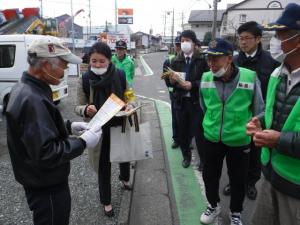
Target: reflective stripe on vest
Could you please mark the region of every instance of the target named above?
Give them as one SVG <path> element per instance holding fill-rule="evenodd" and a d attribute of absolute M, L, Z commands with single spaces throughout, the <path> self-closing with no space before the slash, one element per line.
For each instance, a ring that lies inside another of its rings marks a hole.
<path fill-rule="evenodd" d="M 204 136 L 209 140 L 213 142 L 217 142 L 221 141 L 228 146 L 240 146 L 250 144 L 251 138 L 246 133 L 246 124 L 252 116 L 251 105 L 252 105 L 255 77 L 255 72 L 244 68 L 239 68 L 239 81 L 236 88 L 223 104 L 221 100 L 217 89 L 214 82 L 212 73 L 208 72 L 203 74 L 201 82 L 201 91 L 206 109 L 203 122 Z"/>
<path fill-rule="evenodd" d="M 263 165 L 268 164 L 271 158 L 272 167 L 277 174 L 287 180 L 300 186 L 300 160 L 291 157 L 280 153 L 274 148 L 271 153 L 270 149 L 263 146 L 261 156 L 261 161 Z M 272 74 L 268 85 L 266 105 L 265 116 L 265 121 L 266 129 L 270 129 L 272 124 L 273 116 L 273 109 L 275 101 L 276 93 L 276 89 L 280 82 L 280 76 L 281 68 L 276 68 Z M 300 100 L 299 97 L 283 126 L 282 131 L 288 132 L 300 132 Z"/>

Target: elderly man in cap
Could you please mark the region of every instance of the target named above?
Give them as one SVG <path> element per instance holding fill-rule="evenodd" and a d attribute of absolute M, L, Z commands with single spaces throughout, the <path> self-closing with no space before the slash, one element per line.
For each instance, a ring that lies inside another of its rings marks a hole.
<path fill-rule="evenodd" d="M 190 146 L 192 138 L 195 137 L 198 153 L 200 157 L 200 167 L 201 171 L 204 158 L 202 146 L 203 134 L 201 125 L 202 117 L 202 113 L 199 102 L 199 85 L 202 74 L 208 70 L 207 64 L 204 56 L 195 50 L 196 36 L 195 32 L 191 30 L 184 30 L 181 34 L 181 53 L 176 56 L 171 65 L 171 69 L 177 72 L 171 75 L 170 80 L 171 85 L 173 88 L 174 106 L 176 111 L 176 115 L 178 123 L 178 139 L 183 158 L 182 164 L 183 168 L 189 168 L 191 161 L 191 151 Z"/>
<path fill-rule="evenodd" d="M 24 188 L 28 204 L 31 211 L 33 211 L 33 219 L 34 225 L 56 224 L 63 225 L 69 224 L 69 220 L 71 205 L 71 200 L 68 182 L 68 178 L 70 171 L 70 160 L 82 154 L 85 148 L 94 147 L 98 142 L 102 132 L 100 127 L 94 127 L 87 130 L 87 124 L 83 122 L 76 122 L 64 121 L 58 109 L 53 102 L 51 89 L 49 85 L 57 85 L 64 77 L 68 63 L 81 64 L 81 59 L 71 53 L 69 49 L 65 48 L 57 38 L 49 36 L 44 37 L 35 41 L 29 46 L 28 53 L 28 60 L 29 66 L 28 71 L 24 72 L 20 82 L 14 86 L 11 92 L 7 108 L 7 138 L 8 146 L 15 178 Z M 79 136 L 69 136 L 71 134 Z"/>
<path fill-rule="evenodd" d="M 281 65 L 271 57 L 270 52 L 263 49 L 261 44 L 262 30 L 260 26 L 254 21 L 250 21 L 243 24 L 239 27 L 237 31 L 239 35 L 239 44 L 240 50 L 239 54 L 234 57 L 234 61 L 235 65 L 249 69 L 255 71 L 261 84 L 262 96 L 265 101 L 268 83 L 270 76 L 274 69 Z M 255 146 L 253 142 L 251 142 L 249 166 L 247 184 L 247 189 L 246 194 L 249 199 L 255 200 L 257 195 L 257 190 L 255 186 L 256 182 L 260 179 L 261 173 L 260 154 L 261 150 Z M 223 190 L 224 195 L 230 195 L 230 183 Z"/>
<path fill-rule="evenodd" d="M 275 30 L 276 34 L 270 43 L 270 51 L 273 58 L 281 63 L 281 66 L 274 70 L 270 78 L 267 92 L 266 103 L 266 109 L 264 113 L 252 119 L 247 125 L 247 133 L 252 136 L 256 146 L 262 147 L 261 161 L 263 166 L 262 169 L 264 175 L 258 197 L 255 211 L 252 219 L 253 225 L 295 225 L 300 223 L 300 127 L 300 102 L 299 98 L 300 94 L 300 5 L 292 3 L 287 5 L 282 14 L 275 23 L 268 24 L 264 28 L 267 30 Z"/>
<path fill-rule="evenodd" d="M 124 71 L 126 76 L 127 84 L 128 82 L 129 87 L 132 87 L 134 77 L 135 73 L 135 66 L 134 62 L 130 56 L 126 54 L 127 50 L 127 45 L 125 41 L 121 40 L 120 40 L 116 42 L 116 47 L 115 45 L 116 52 L 117 53 L 112 56 L 112 63 L 119 69 Z"/>
<path fill-rule="evenodd" d="M 241 215 L 245 195 L 251 138 L 246 133 L 246 125 L 252 116 L 262 112 L 264 105 L 259 82 L 255 72 L 241 67 L 236 67 L 233 63 L 233 48 L 230 43 L 222 39 L 217 39 L 209 43 L 207 62 L 210 68 L 209 72 L 203 74 L 201 81 L 200 98 L 200 103 L 204 113 L 203 125 L 205 142 L 204 147 L 204 153 L 205 157 L 203 175 L 207 199 L 209 204 L 205 212 L 201 215 L 200 220 L 203 224 L 212 224 L 220 212 L 219 181 L 221 176 L 224 157 L 226 157 L 229 179 L 231 186 L 230 217 L 231 225 L 242 225 Z"/>

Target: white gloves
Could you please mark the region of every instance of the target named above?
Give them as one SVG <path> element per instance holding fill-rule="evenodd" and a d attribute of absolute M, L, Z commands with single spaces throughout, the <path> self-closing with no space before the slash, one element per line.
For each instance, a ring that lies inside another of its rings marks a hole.
<path fill-rule="evenodd" d="M 72 134 L 77 135 L 77 136 L 82 134 L 86 129 L 87 131 L 88 125 L 88 123 L 84 122 L 72 122 L 71 125 L 71 130 Z"/>
<path fill-rule="evenodd" d="M 85 141 L 86 145 L 86 148 L 95 148 L 98 143 L 102 134 L 102 131 L 101 126 L 95 126 L 90 129 L 85 131 L 80 137 L 81 138 Z"/>

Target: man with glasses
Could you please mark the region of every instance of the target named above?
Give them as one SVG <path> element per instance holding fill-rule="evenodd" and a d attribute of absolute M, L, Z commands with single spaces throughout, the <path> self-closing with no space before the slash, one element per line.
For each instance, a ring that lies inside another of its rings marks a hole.
<path fill-rule="evenodd" d="M 289 3 L 286 7 L 282 14 L 275 23 L 267 24 L 263 29 L 276 31 L 276 36 L 270 43 L 271 54 L 274 58 L 282 63 L 280 67 L 274 70 L 269 81 L 266 100 L 266 109 L 264 113 L 252 119 L 247 125 L 247 133 L 252 136 L 255 145 L 262 148 L 261 160 L 262 164 L 263 178 L 252 220 L 252 225 L 298 225 L 300 221 L 300 135 L 300 30 L 300 5 L 293 3 Z"/>
<path fill-rule="evenodd" d="M 11 91 L 6 113 L 7 119 L 7 142 L 15 178 L 24 188 L 29 208 L 33 213 L 33 224 L 37 225 L 54 224 L 65 225 L 69 224 L 69 219 L 71 207 L 71 197 L 68 182 L 68 178 L 70 171 L 70 160 L 81 155 L 86 147 L 89 148 L 95 147 L 99 140 L 102 132 L 100 127 L 95 127 L 88 130 L 87 123 L 64 121 L 58 109 L 53 102 L 51 89 L 49 85 L 58 85 L 65 75 L 65 71 L 68 63 L 78 64 L 81 63 L 81 59 L 73 54 L 55 37 L 47 36 L 35 41 L 28 47 L 28 60 L 29 66 L 28 71 L 24 72 L 19 83 L 15 85 Z M 70 133 L 80 137 L 69 137 Z"/>
<path fill-rule="evenodd" d="M 237 31 L 239 36 L 239 43 L 240 51 L 238 55 L 234 57 L 234 61 L 235 65 L 249 69 L 255 71 L 261 84 L 261 89 L 263 98 L 265 101 L 266 95 L 267 87 L 270 76 L 274 69 L 278 67 L 280 64 L 272 58 L 269 52 L 262 49 L 261 39 L 262 35 L 262 31 L 258 24 L 254 21 L 250 21 L 243 24 L 239 27 Z M 252 141 L 251 146 L 250 157 L 248 174 L 247 183 L 247 189 L 246 194 L 249 199 L 255 200 L 257 195 L 257 191 L 255 186 L 256 182 L 260 179 L 261 173 L 261 168 L 259 160 L 260 154 L 260 149 L 256 147 Z M 223 191 L 224 195 L 230 195 L 230 184 L 225 186 Z"/>

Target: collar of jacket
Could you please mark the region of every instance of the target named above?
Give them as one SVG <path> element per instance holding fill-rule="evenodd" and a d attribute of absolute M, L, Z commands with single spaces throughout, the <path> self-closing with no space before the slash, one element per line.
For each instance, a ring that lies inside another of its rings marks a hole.
<path fill-rule="evenodd" d="M 31 86 L 35 86 L 44 92 L 48 98 L 52 99 L 52 91 L 50 87 L 50 85 L 45 82 L 38 79 L 31 75 L 26 71 L 25 72 L 24 71 L 21 79 L 22 81 L 23 82 L 30 85 Z"/>
<path fill-rule="evenodd" d="M 254 59 L 259 57 L 261 55 L 262 51 L 262 47 L 261 43 L 259 43 L 257 49 L 257 51 L 254 57 L 250 57 L 250 59 Z M 249 60 L 245 53 L 241 51 L 240 50 L 239 56 L 239 58 L 240 56 L 243 61 Z"/>
<path fill-rule="evenodd" d="M 197 59 L 201 59 L 203 58 L 203 54 L 202 54 L 198 51 L 194 51 L 192 57 L 191 62 L 195 61 Z M 185 57 L 183 52 L 180 52 L 180 54 L 176 56 L 175 61 L 180 61 L 185 62 Z"/>

